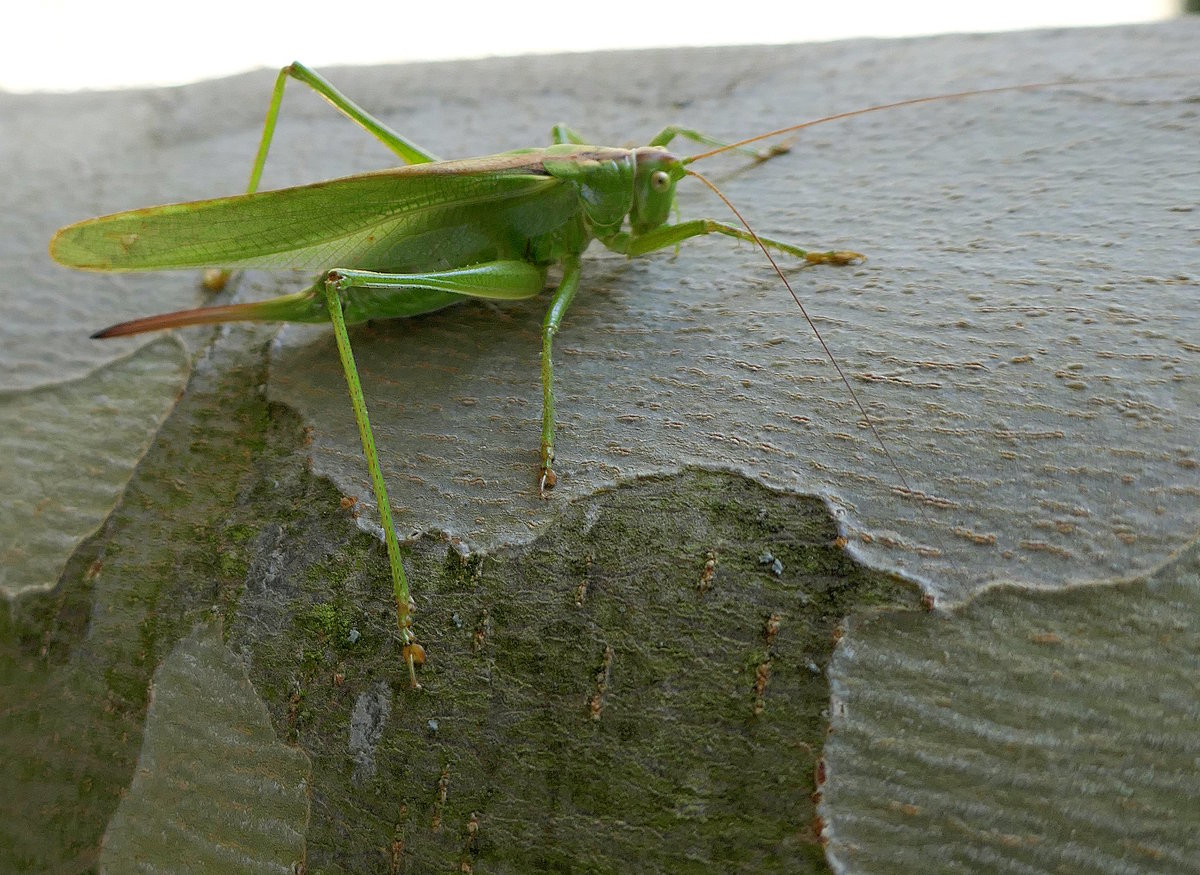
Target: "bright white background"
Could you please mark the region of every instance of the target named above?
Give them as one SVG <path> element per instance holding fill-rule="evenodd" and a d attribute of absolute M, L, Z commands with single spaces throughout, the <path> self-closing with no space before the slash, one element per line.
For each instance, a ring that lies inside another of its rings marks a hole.
<path fill-rule="evenodd" d="M 696 3 L 673 9 L 665 2 L 514 2 L 510 0 L 416 3 L 405 0 L 298 0 L 288 3 L 218 0 L 192 4 L 139 0 L 31 0 L 6 10 L 4 47 L 0 54 L 0 91 L 76 90 L 176 84 L 264 67 L 279 67 L 295 59 L 319 66 L 669 46 L 803 42 L 858 37 L 889 37 L 936 33 L 1116 24 L 1160 19 L 1177 13 L 1180 0 L 1007 0 L 1003 3 L 842 0 L 838 3 L 777 0 L 730 4 L 717 14 L 696 11 Z"/>

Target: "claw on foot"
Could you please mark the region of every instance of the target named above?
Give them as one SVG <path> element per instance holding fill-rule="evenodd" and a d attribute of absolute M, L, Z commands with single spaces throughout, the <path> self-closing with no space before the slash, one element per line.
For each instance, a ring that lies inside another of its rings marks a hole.
<path fill-rule="evenodd" d="M 792 148 L 793 140 L 789 139 L 773 144 L 769 145 L 759 150 L 755 153 L 754 160 L 755 164 L 764 162 L 772 158 L 789 153 Z"/>
<path fill-rule="evenodd" d="M 810 252 L 804 257 L 809 264 L 850 265 L 864 262 L 867 258 L 860 253 L 849 251 L 829 251 L 820 253 Z"/>
<path fill-rule="evenodd" d="M 411 688 L 415 690 L 421 689 L 421 685 L 416 678 L 415 666 L 424 664 L 426 660 L 426 655 L 424 647 L 417 642 L 413 642 L 403 646 L 401 650 L 401 655 L 409 670 L 410 676 Z"/>
<path fill-rule="evenodd" d="M 406 661 L 416 665 L 423 665 L 426 660 L 426 652 L 422 645 L 414 642 L 406 645 L 402 649 L 402 656 Z"/>
<path fill-rule="evenodd" d="M 210 292 L 218 292 L 224 289 L 230 277 L 231 272 L 227 270 L 212 269 L 208 269 L 203 272 L 202 279 L 202 284 L 204 288 Z"/>
<path fill-rule="evenodd" d="M 540 448 L 540 456 L 541 462 L 538 479 L 539 493 L 544 497 L 547 490 L 553 489 L 557 482 L 557 476 L 552 468 L 554 457 L 554 451 L 552 442 L 544 438 Z"/>
<path fill-rule="evenodd" d="M 426 652 L 423 646 L 417 643 L 413 629 L 413 615 L 416 609 L 415 601 L 409 596 L 406 605 L 401 599 L 397 597 L 397 621 L 403 643 L 401 650 L 401 658 L 407 665 L 410 677 L 411 688 L 416 691 L 422 688 L 417 680 L 415 667 L 426 663 Z"/>

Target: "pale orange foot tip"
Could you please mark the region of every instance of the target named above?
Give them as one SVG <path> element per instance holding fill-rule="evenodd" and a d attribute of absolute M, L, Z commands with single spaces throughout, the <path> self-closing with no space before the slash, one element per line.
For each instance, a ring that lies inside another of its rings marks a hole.
<path fill-rule="evenodd" d="M 417 691 L 421 690 L 422 686 L 417 680 L 416 675 L 415 666 L 420 665 L 424 665 L 426 658 L 425 649 L 419 644 L 413 642 L 402 647 L 401 654 L 403 661 L 407 664 L 410 676 L 410 685 L 412 690 Z"/>
<path fill-rule="evenodd" d="M 404 645 L 401 650 L 402 659 L 406 662 L 410 662 L 414 665 L 424 665 L 426 660 L 426 652 L 422 645 L 415 643 Z"/>
<path fill-rule="evenodd" d="M 203 272 L 202 280 L 202 284 L 205 289 L 211 292 L 218 292 L 224 289 L 230 277 L 230 272 L 225 270 L 213 269 L 208 269 Z"/>
<path fill-rule="evenodd" d="M 860 253 L 849 251 L 831 251 L 820 253 L 808 253 L 805 260 L 811 264 L 851 265 L 864 262 L 867 258 Z"/>

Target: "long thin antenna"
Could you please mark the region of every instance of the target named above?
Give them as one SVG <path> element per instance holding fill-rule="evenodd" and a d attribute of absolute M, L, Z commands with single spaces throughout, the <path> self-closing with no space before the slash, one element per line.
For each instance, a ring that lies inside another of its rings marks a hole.
<path fill-rule="evenodd" d="M 1112 77 L 1089 79 L 1052 81 L 972 90 L 913 98 L 842 112 L 778 129 L 725 145 L 681 159 L 684 165 L 775 137 L 798 131 L 812 126 L 887 110 L 952 99 L 1074 85 L 1097 84 L 1176 78 L 1180 74 L 1153 74 L 1144 76 Z"/>
<path fill-rule="evenodd" d="M 915 496 L 903 472 L 880 435 L 840 365 L 798 295 L 765 245 L 735 206 L 720 190 L 714 183 L 696 171 L 688 170 L 687 174 L 697 179 L 712 191 L 731 211 L 766 257 L 774 270 L 787 289 L 812 331 L 867 424 L 877 443 L 885 455 L 908 495 Z"/>

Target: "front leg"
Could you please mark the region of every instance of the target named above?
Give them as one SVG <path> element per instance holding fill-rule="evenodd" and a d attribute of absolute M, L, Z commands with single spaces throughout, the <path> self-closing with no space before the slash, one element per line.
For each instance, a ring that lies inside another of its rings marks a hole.
<path fill-rule="evenodd" d="M 543 494 L 556 485 L 557 477 L 553 469 L 555 420 L 553 386 L 552 342 L 578 288 L 581 270 L 581 261 L 579 255 L 569 255 L 562 260 L 563 278 L 553 297 L 544 322 L 542 333 L 543 350 L 542 354 L 543 418 L 539 480 L 539 491 Z"/>
<path fill-rule="evenodd" d="M 643 255 L 661 249 L 673 247 L 690 238 L 716 233 L 751 243 L 759 243 L 768 248 L 793 256 L 810 264 L 844 265 L 857 263 L 866 259 L 862 254 L 850 251 L 813 251 L 760 235 L 756 237 L 743 229 L 709 219 L 698 219 L 671 225 L 665 225 L 637 236 L 624 232 L 600 239 L 603 245 L 613 251 L 632 257 Z"/>

